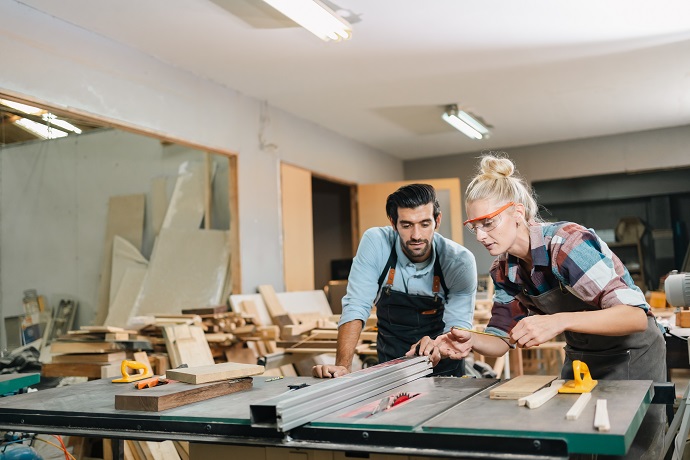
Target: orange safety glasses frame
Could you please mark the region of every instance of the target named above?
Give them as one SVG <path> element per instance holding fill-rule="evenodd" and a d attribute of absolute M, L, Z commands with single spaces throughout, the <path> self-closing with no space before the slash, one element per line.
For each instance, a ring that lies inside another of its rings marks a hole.
<path fill-rule="evenodd" d="M 463 226 L 465 226 L 469 223 L 471 222 L 475 222 L 481 220 L 490 219 L 496 216 L 511 206 L 515 205 L 515 203 L 514 202 L 510 202 L 508 203 L 497 210 L 493 212 L 483 216 L 477 217 L 473 219 L 469 219 L 464 222 L 463 221 Z"/>

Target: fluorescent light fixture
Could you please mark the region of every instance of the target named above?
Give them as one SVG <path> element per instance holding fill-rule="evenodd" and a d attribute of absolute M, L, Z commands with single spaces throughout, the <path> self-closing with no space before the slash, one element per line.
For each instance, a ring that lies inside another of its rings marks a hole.
<path fill-rule="evenodd" d="M 21 118 L 13 123 L 37 136 L 43 139 L 53 139 L 62 137 L 66 137 L 68 134 L 65 132 L 33 121 L 25 118 Z"/>
<path fill-rule="evenodd" d="M 442 117 L 442 119 L 467 136 L 471 138 L 480 140 L 489 136 L 489 130 L 486 126 L 466 112 L 457 109 L 457 105 L 447 105 Z"/>
<path fill-rule="evenodd" d="M 3 99 L 0 99 L 0 103 L 7 106 L 28 114 L 33 115 L 40 115 L 44 110 L 39 108 L 20 103 L 7 100 Z"/>
<path fill-rule="evenodd" d="M 333 40 L 334 41 L 346 40 L 350 38 L 352 30 L 350 24 L 329 8 L 318 0 L 263 0 L 268 4 L 301 26 L 325 41 Z"/>
<path fill-rule="evenodd" d="M 55 115 L 49 112 L 42 115 L 42 119 L 51 125 L 54 125 L 75 133 L 79 134 L 83 133 L 81 129 L 66 121 L 60 119 Z"/>

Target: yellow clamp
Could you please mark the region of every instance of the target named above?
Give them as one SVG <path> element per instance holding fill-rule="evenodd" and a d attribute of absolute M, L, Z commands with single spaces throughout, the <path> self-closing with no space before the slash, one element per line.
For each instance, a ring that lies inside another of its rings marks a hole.
<path fill-rule="evenodd" d="M 121 366 L 121 370 L 122 378 L 112 380 L 113 383 L 128 383 L 133 382 L 147 378 L 152 377 L 153 375 L 152 371 L 148 365 L 137 361 L 129 360 L 123 360 Z M 133 374 L 129 374 L 127 371 L 128 369 L 144 371 L 137 373 Z"/>
<path fill-rule="evenodd" d="M 559 393 L 589 393 L 597 385 L 598 381 L 592 379 L 588 366 L 583 362 L 579 360 L 573 360 L 573 366 L 574 380 L 568 381 L 559 389 Z"/>

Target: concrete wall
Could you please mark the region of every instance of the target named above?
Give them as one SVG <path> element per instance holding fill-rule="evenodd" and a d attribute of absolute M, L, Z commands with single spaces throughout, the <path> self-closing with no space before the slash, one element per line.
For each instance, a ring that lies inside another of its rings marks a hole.
<path fill-rule="evenodd" d="M 690 166 L 690 126 L 670 128 L 545 144 L 501 149 L 515 162 L 520 174 L 529 182 L 609 174 L 635 172 Z M 412 180 L 429 178 L 460 177 L 463 192 L 475 173 L 481 152 L 470 154 L 452 155 L 405 162 L 405 179 Z M 465 230 L 464 238 L 465 244 L 476 256 L 479 274 L 487 273 L 493 259 L 480 244 L 476 242 L 474 235 Z"/>
<path fill-rule="evenodd" d="M 240 233 L 242 276 L 242 292 L 253 292 L 258 284 L 271 283 L 279 290 L 283 290 L 279 182 L 279 163 L 283 161 L 346 181 L 362 183 L 401 180 L 403 175 L 402 161 L 298 118 L 238 92 L 170 66 L 142 53 L 56 19 L 16 2 L 5 2 L 0 9 L 0 53 L 3 57 L 3 70 L 0 74 L 0 94 L 18 97 L 85 115 L 203 149 L 238 153 Z M 23 261 L 5 258 L 4 246 L 0 254 L 3 270 Z M 0 315 L 5 316 L 15 309 L 3 304 L 0 308 Z M 38 283 L 28 281 L 22 285 L 42 289 Z M 2 168 L 12 168 L 12 160 L 2 161 Z M 72 180 L 83 179 L 81 175 L 72 173 Z M 101 239 L 102 232 L 93 231 Z M 0 219 L 5 219 L 0 208 Z M 3 293 L 7 286 L 0 285 Z"/>

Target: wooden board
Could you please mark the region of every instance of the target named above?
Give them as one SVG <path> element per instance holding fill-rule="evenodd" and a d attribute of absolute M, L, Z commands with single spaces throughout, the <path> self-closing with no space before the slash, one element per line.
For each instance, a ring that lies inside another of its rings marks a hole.
<path fill-rule="evenodd" d="M 254 382 L 250 376 L 241 379 L 195 385 L 179 382 L 172 382 L 168 384 L 142 390 L 138 390 L 133 387 L 127 392 L 115 395 L 115 409 L 153 412 L 157 412 L 237 392 L 250 389 Z"/>
<path fill-rule="evenodd" d="M 105 322 L 106 325 L 122 327 L 126 327 L 133 309 L 142 287 L 147 272 L 147 268 L 142 266 L 130 267 L 126 269 L 112 303 L 111 304 Z"/>
<path fill-rule="evenodd" d="M 490 399 L 519 399 L 535 392 L 547 385 L 552 381 L 558 377 L 556 376 L 528 375 L 524 375 L 511 379 L 495 388 L 490 390 Z"/>
<path fill-rule="evenodd" d="M 43 363 L 41 373 L 43 377 L 60 377 L 75 376 L 86 377 L 92 379 L 101 379 L 104 375 L 112 377 L 120 376 L 120 365 L 114 363 L 110 364 L 104 363 Z"/>
<path fill-rule="evenodd" d="M 100 353 L 105 353 L 113 351 L 117 351 L 125 349 L 117 342 L 89 342 L 67 341 L 56 341 L 51 344 L 51 354 L 58 354 L 73 353 L 77 354 Z"/>
<path fill-rule="evenodd" d="M 95 354 L 70 354 L 56 355 L 52 357 L 52 363 L 105 363 L 120 362 L 128 358 L 126 354 L 123 350 L 122 352 L 99 353 Z"/>
<path fill-rule="evenodd" d="M 260 374 L 264 372 L 264 366 L 231 362 L 211 365 L 168 370 L 165 376 L 170 379 L 192 384 L 199 384 L 246 377 Z"/>
<path fill-rule="evenodd" d="M 162 229 L 168 229 L 172 228 L 188 230 L 193 230 L 198 229 L 204 216 L 204 168 L 202 163 L 186 161 L 179 166 L 178 175 L 168 207 L 162 225 Z"/>
<path fill-rule="evenodd" d="M 209 346 L 201 327 L 195 326 L 191 326 L 186 325 L 172 325 L 163 327 L 163 332 L 170 361 L 171 366 L 174 368 L 182 364 L 186 364 L 189 366 L 202 366 L 214 364 L 214 360 Z"/>

